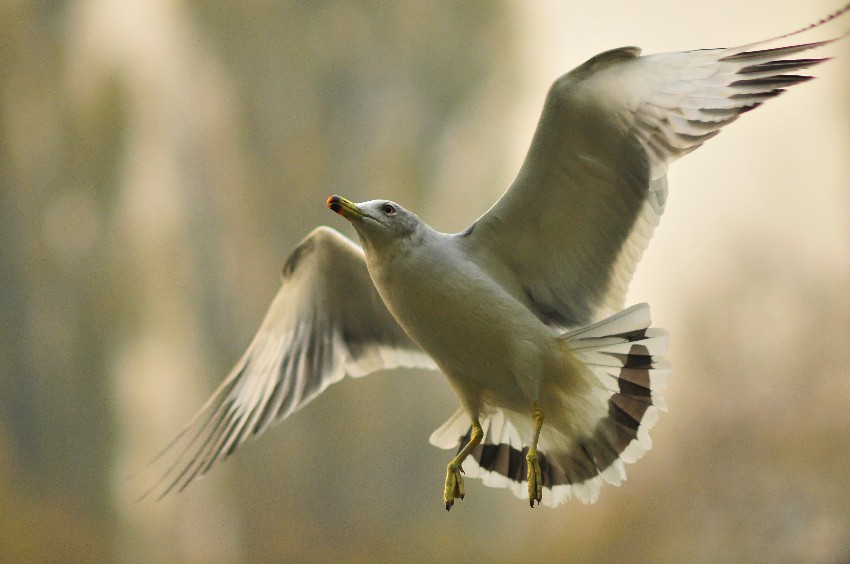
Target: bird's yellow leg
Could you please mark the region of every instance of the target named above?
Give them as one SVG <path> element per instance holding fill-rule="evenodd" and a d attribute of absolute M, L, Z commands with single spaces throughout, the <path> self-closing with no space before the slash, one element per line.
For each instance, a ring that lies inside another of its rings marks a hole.
<path fill-rule="evenodd" d="M 539 505 L 542 500 L 543 483 L 541 470 L 538 459 L 537 446 L 544 418 L 543 411 L 535 400 L 532 414 L 533 426 L 533 437 L 526 456 L 528 473 L 528 489 L 530 506 L 533 508 L 536 500 Z"/>
<path fill-rule="evenodd" d="M 483 430 L 476 416 L 472 421 L 472 428 L 470 440 L 456 456 L 451 460 L 447 466 L 447 472 L 444 491 L 444 497 L 445 505 L 447 512 L 452 507 L 454 500 L 458 498 L 462 500 L 465 495 L 464 485 L 462 475 L 462 463 L 475 447 L 479 445 L 483 437 Z"/>

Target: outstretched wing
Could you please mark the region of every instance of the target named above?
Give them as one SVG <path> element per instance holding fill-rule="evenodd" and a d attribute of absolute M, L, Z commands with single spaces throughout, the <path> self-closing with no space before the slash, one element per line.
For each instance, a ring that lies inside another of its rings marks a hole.
<path fill-rule="evenodd" d="M 321 226 L 304 239 L 288 258 L 283 269 L 283 283 L 256 335 L 243 356 L 207 403 L 166 450 L 182 445 L 180 454 L 160 483 L 163 487 L 160 497 L 175 489 L 181 490 L 245 442 L 304 406 L 330 385 L 347 375 L 359 377 L 379 369 L 402 367 L 437 368 L 432 360 L 409 339 L 385 307 L 368 274 L 362 249 L 333 229 Z"/>
<path fill-rule="evenodd" d="M 641 56 L 638 48 L 626 47 L 602 53 L 557 80 L 550 89 L 528 155 L 515 181 L 501 199 L 473 225 L 457 236 L 488 272 L 546 322 L 563 328 L 580 326 L 622 309 L 633 272 L 663 212 L 667 193 L 666 172 L 668 164 L 698 147 L 741 114 L 782 93 L 788 87 L 812 78 L 796 72 L 826 60 L 797 56 L 832 41 L 768 48 L 776 39 L 741 47 Z M 828 18 L 791 35 L 808 31 L 850 10 L 850 4 Z"/>

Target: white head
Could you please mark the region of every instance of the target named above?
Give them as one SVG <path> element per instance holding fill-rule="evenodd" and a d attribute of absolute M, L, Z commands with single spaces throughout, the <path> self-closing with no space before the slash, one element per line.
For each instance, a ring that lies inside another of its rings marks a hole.
<path fill-rule="evenodd" d="M 331 210 L 348 219 L 357 232 L 363 246 L 367 253 L 371 251 L 383 254 L 394 251 L 400 242 L 410 246 L 411 241 L 416 241 L 425 227 L 424 223 L 415 215 L 394 202 L 386 200 L 374 200 L 356 204 L 340 196 L 331 196 L 327 201 L 327 205 Z"/>

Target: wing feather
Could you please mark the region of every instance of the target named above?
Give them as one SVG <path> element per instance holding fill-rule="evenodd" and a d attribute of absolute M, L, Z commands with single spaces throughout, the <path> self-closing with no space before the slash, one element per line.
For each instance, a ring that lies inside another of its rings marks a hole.
<path fill-rule="evenodd" d="M 670 163 L 702 145 L 745 112 L 782 93 L 786 88 L 810 80 L 810 76 L 796 73 L 828 59 L 795 56 L 829 45 L 833 40 L 770 47 L 771 42 L 814 29 L 850 10 L 849 4 L 830 17 L 797 32 L 771 40 L 730 49 L 715 49 L 641 56 L 639 48 L 627 47 L 601 53 L 557 80 L 550 89 L 527 157 L 510 189 L 470 228 L 458 235 L 466 249 L 507 289 L 524 302 L 545 322 L 564 329 L 580 326 L 622 309 L 633 272 L 663 212 L 667 195 L 666 171 Z"/>
<path fill-rule="evenodd" d="M 304 406 L 330 385 L 348 375 L 359 377 L 379 369 L 401 367 L 436 368 L 432 360 L 409 339 L 385 307 L 368 274 L 362 249 L 332 229 L 321 226 L 303 240 L 286 261 L 283 270 L 283 283 L 256 335 L 243 356 L 215 393 L 166 450 L 179 450 L 177 456 L 159 483 L 161 497 L 174 490 L 182 490 L 247 441 Z"/>

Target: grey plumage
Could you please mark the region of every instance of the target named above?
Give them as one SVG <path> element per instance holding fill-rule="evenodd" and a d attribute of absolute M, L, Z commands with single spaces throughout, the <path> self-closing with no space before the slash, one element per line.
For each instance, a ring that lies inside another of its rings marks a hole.
<path fill-rule="evenodd" d="M 772 48 L 772 40 L 739 47 L 641 56 L 638 47 L 625 47 L 601 53 L 553 83 L 526 159 L 511 187 L 488 212 L 457 235 L 438 233 L 392 201 L 372 201 L 346 208 L 366 251 L 330 228 L 318 228 L 297 247 L 284 264 L 282 286 L 249 349 L 209 401 L 169 448 L 185 441 L 162 483 L 162 495 L 183 488 L 253 437 L 296 411 L 341 378 L 399 366 L 442 369 L 456 392 L 463 408 L 432 435 L 432 443 L 445 448 L 461 448 L 469 438 L 470 417 L 481 417 L 485 440 L 471 453 L 466 474 L 520 493 L 526 476 L 524 449 L 530 432 L 526 409 L 541 403 L 547 416 L 540 437 L 543 502 L 555 505 L 573 495 L 586 502 L 594 502 L 603 481 L 618 484 L 625 478 L 623 462 L 633 462 L 652 446 L 647 432 L 665 405 L 658 391 L 670 373 L 665 360 L 666 332 L 650 327 L 648 307 L 643 304 L 623 311 L 628 284 L 667 203 L 667 165 L 702 145 L 741 115 L 811 77 L 797 72 L 819 65 L 826 58 L 792 58 L 833 42 L 821 41 Z M 849 11 L 850 3 L 828 19 L 778 39 L 804 33 Z M 328 202 L 333 211 L 345 211 L 338 200 Z"/>

